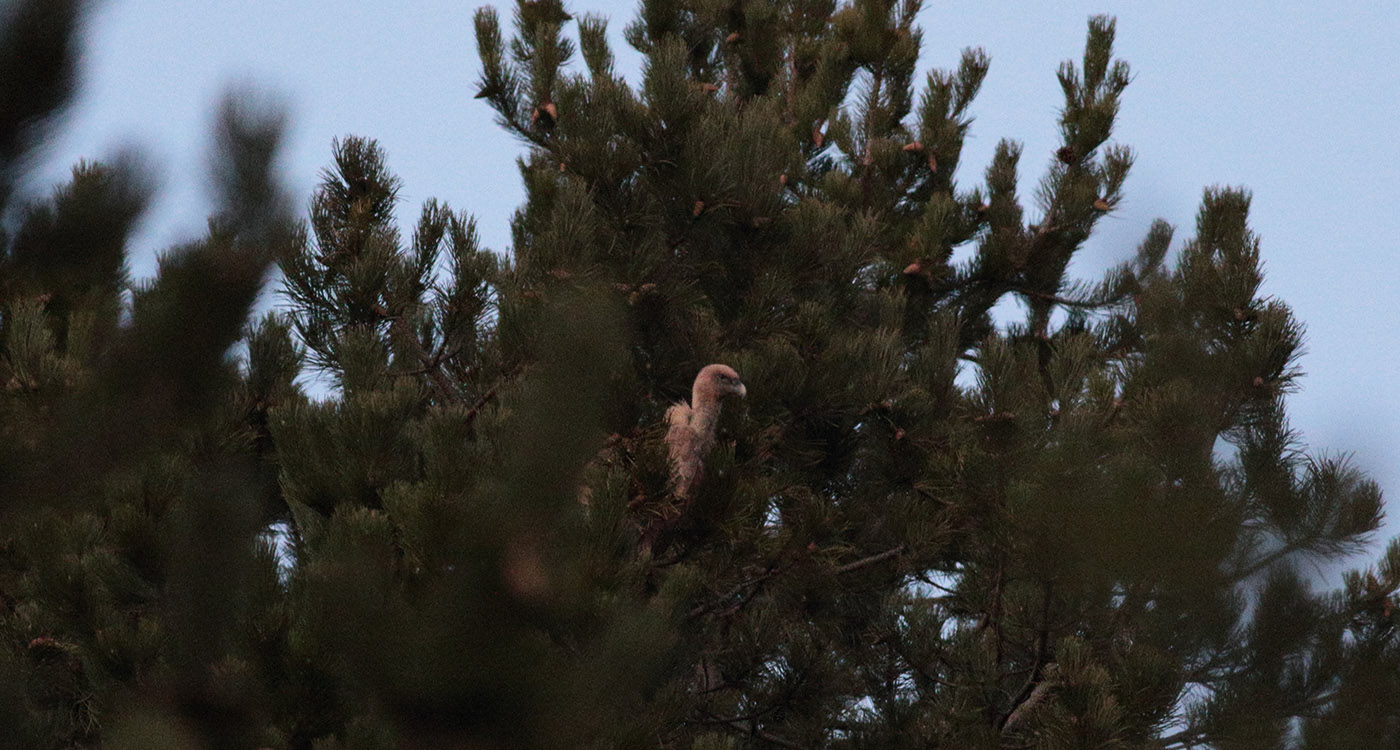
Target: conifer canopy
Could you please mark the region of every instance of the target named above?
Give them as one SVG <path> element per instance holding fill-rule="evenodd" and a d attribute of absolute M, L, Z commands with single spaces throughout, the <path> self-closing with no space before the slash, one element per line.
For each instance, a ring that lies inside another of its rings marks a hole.
<path fill-rule="evenodd" d="M 507 25 L 492 7 L 477 11 L 478 98 L 520 142 L 525 202 L 512 217 L 509 253 L 481 247 L 474 219 L 430 199 L 410 222 L 385 150 L 364 135 L 338 138 L 313 196 L 288 196 L 273 168 L 286 120 L 278 107 L 245 90 L 220 103 L 208 177 L 217 198 L 205 235 L 163 254 L 154 279 L 129 278 L 127 239 L 152 198 L 152 180 L 135 157 L 80 164 L 49 196 L 27 202 L 16 191 L 70 99 L 84 2 L 16 0 L 0 18 L 0 736 L 9 747 L 330 750 L 441 748 L 1352 748 L 1400 746 L 1400 544 L 1329 592 L 1309 583 L 1310 568 L 1360 551 L 1381 517 L 1381 491 L 1347 460 L 1307 452 L 1286 418 L 1304 331 L 1285 303 L 1261 294 L 1261 241 L 1248 226 L 1249 192 L 1212 186 L 1186 236 L 1160 221 L 1099 280 L 1071 275 L 1073 257 L 1123 199 L 1134 154 L 1112 134 L 1130 68 L 1114 54 L 1115 20 L 1090 17 L 1082 56 L 1061 66 L 1060 144 L 1031 158 L 1040 186 L 1023 199 L 1021 145 L 1003 140 L 988 165 L 959 164 L 991 58 L 970 48 L 952 68 L 920 75 L 919 0 L 643 0 L 623 35 L 645 60 L 639 81 L 618 74 L 604 19 L 553 0 L 519 0 Z M 709 363 L 723 363 L 733 397 L 705 415 L 702 466 L 678 484 L 666 417 Z M 258 294 L 271 287 L 278 303 L 260 313 Z"/>

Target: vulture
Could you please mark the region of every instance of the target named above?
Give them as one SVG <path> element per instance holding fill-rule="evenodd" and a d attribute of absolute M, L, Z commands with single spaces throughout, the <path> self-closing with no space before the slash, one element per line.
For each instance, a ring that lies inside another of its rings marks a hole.
<path fill-rule="evenodd" d="M 746 388 L 735 370 L 724 364 L 711 364 L 700 370 L 693 384 L 690 404 L 678 403 L 670 407 L 666 413 L 666 419 L 669 426 L 665 440 L 668 446 L 673 490 L 675 497 L 683 503 L 696 489 L 703 475 L 703 462 L 714 444 L 716 426 L 719 421 L 722 400 L 731 395 L 746 396 Z"/>

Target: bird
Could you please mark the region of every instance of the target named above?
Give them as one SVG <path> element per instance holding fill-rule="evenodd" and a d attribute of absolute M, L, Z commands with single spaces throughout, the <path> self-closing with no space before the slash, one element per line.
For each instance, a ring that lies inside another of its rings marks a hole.
<path fill-rule="evenodd" d="M 733 368 L 723 364 L 711 364 L 701 369 L 694 380 L 690 403 L 679 402 L 668 408 L 665 417 L 668 428 L 665 440 L 668 447 L 670 479 L 669 483 L 674 502 L 642 526 L 640 545 L 644 557 L 662 554 L 669 546 L 677 529 L 686 525 L 686 517 L 694 495 L 703 477 L 704 461 L 716 442 L 715 434 L 723 400 L 731 396 L 746 397 L 747 388 Z"/>
<path fill-rule="evenodd" d="M 730 396 L 746 397 L 747 388 L 733 367 L 722 364 L 710 364 L 701 369 L 694 380 L 690 404 L 676 403 L 667 410 L 665 417 L 669 426 L 665 440 L 668 445 L 673 495 L 682 503 L 690 498 L 702 480 L 704 460 L 715 443 L 715 431 L 720 416 L 722 400 Z"/>

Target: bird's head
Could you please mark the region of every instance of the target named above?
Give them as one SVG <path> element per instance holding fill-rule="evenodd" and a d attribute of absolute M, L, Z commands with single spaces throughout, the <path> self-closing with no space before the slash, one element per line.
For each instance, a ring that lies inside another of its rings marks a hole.
<path fill-rule="evenodd" d="M 746 387 L 735 370 L 725 364 L 712 364 L 703 368 L 697 376 L 693 388 L 693 399 L 698 400 L 720 400 L 731 395 L 745 397 L 747 392 Z"/>

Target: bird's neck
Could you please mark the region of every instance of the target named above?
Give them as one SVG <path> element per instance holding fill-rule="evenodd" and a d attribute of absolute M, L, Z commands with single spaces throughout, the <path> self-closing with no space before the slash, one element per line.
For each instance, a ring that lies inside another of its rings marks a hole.
<path fill-rule="evenodd" d="M 697 390 L 692 393 L 692 425 L 695 430 L 705 433 L 712 433 L 720 415 L 720 403 L 712 394 L 704 391 Z"/>

